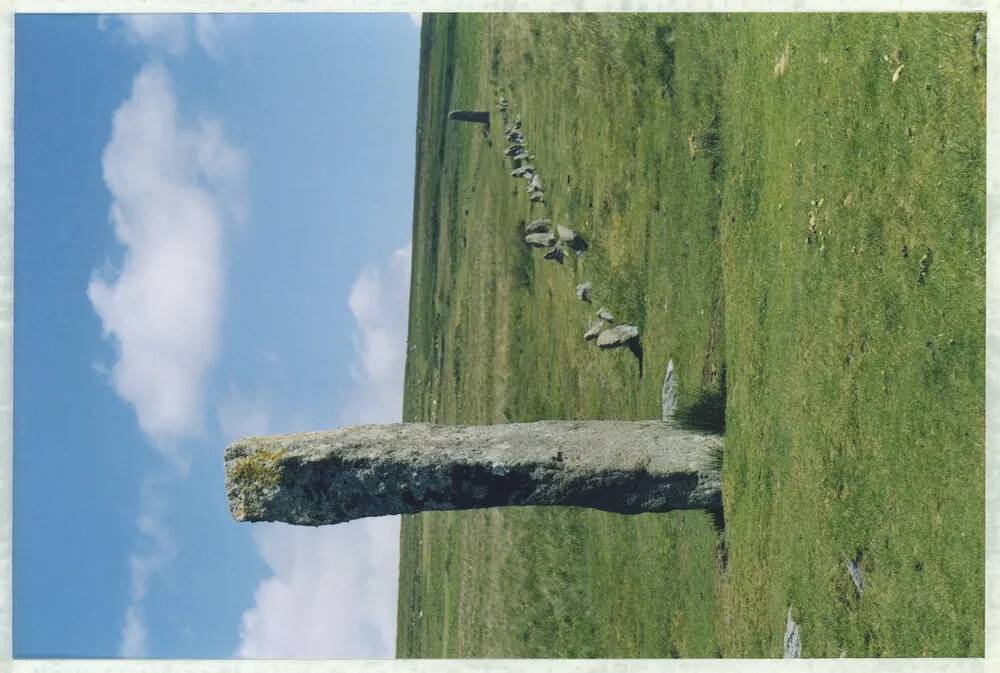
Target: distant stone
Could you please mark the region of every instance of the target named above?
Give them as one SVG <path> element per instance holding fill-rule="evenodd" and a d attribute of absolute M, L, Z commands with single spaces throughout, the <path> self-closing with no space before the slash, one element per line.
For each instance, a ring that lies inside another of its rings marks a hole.
<path fill-rule="evenodd" d="M 514 154 L 513 159 L 519 161 L 525 161 L 533 159 L 535 155 L 530 155 L 526 149 L 515 155 Z"/>
<path fill-rule="evenodd" d="M 514 144 L 506 148 L 505 155 L 509 156 L 513 156 L 517 155 L 521 153 L 525 150 L 524 146 L 520 144 Z"/>
<path fill-rule="evenodd" d="M 524 135 L 519 131 L 515 131 L 513 130 L 505 135 L 507 141 L 512 143 L 523 144 L 525 139 Z"/>
<path fill-rule="evenodd" d="M 590 296 L 592 287 L 590 282 L 586 282 L 579 284 L 576 288 L 576 295 L 579 300 L 590 303 L 591 300 Z"/>
<path fill-rule="evenodd" d="M 532 176 L 530 183 L 528 187 L 528 191 L 543 191 L 542 183 L 539 175 L 536 174 Z"/>
<path fill-rule="evenodd" d="M 525 241 L 529 246 L 542 248 L 545 247 L 551 247 L 555 245 L 557 240 L 555 236 L 549 232 L 542 232 L 538 233 L 532 233 L 525 236 Z"/>
<path fill-rule="evenodd" d="M 511 171 L 510 175 L 513 177 L 526 177 L 533 174 L 534 167 L 530 164 L 525 164 Z"/>
<path fill-rule="evenodd" d="M 524 230 L 526 234 L 533 234 L 543 232 L 548 232 L 551 221 L 549 218 L 541 218 L 533 221 L 525 226 Z"/>
<path fill-rule="evenodd" d="M 544 202 L 544 196 L 542 192 L 535 192 L 530 195 L 529 200 L 532 202 Z"/>
<path fill-rule="evenodd" d="M 607 308 L 603 307 L 597 311 L 598 317 L 609 322 L 614 322 L 615 320 L 614 316 Z"/>
<path fill-rule="evenodd" d="M 490 111 L 457 110 L 453 110 L 448 113 L 448 120 L 479 123 L 488 125 L 490 122 Z"/>
<path fill-rule="evenodd" d="M 596 339 L 600 333 L 604 330 L 607 325 L 606 321 L 599 319 L 595 319 L 590 325 L 584 335 L 584 340 L 589 341 Z"/>
<path fill-rule="evenodd" d="M 786 629 L 783 641 L 783 658 L 801 658 L 801 642 L 799 628 L 799 624 L 792 619 L 792 608 L 789 606 L 786 622 Z"/>
<path fill-rule="evenodd" d="M 639 331 L 637 327 L 629 325 L 619 325 L 602 331 L 597 338 L 597 345 L 602 348 L 607 349 L 617 348 L 625 345 L 632 340 L 638 337 Z"/>

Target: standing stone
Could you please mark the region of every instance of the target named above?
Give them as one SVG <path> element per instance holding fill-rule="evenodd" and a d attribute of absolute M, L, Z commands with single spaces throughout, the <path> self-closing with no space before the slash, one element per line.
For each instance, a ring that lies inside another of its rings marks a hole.
<path fill-rule="evenodd" d="M 242 439 L 225 450 L 226 489 L 231 515 L 238 521 L 275 521 L 312 526 L 334 524 L 366 517 L 430 511 L 530 505 L 580 506 L 625 514 L 691 509 L 721 509 L 720 475 L 711 458 L 721 441 L 716 437 L 683 430 L 658 421 L 544 421 L 531 423 L 478 426 L 444 426 L 422 423 L 352 426 L 329 431 Z"/>
<path fill-rule="evenodd" d="M 556 241 L 556 237 L 549 232 L 527 234 L 524 239 L 529 246 L 542 248 L 555 246 Z"/>
<path fill-rule="evenodd" d="M 535 203 L 544 201 L 544 194 L 541 192 L 533 192 L 529 197 L 529 201 Z"/>
<path fill-rule="evenodd" d="M 620 325 L 607 329 L 601 332 L 597 338 L 597 345 L 604 349 L 620 348 L 639 336 L 639 331 L 637 327 L 626 325 Z"/>
<path fill-rule="evenodd" d="M 541 180 L 539 175 L 534 174 L 531 179 L 526 191 L 543 191 L 542 184 Z"/>
<path fill-rule="evenodd" d="M 574 251 L 578 256 L 587 250 L 588 246 L 584 239 L 573 230 L 562 225 L 557 225 L 557 234 L 561 242 L 565 244 L 570 249 Z"/>
<path fill-rule="evenodd" d="M 590 282 L 585 282 L 580 284 L 576 288 L 576 295 L 579 300 L 589 303 L 592 299 L 590 298 L 592 286 Z"/>
<path fill-rule="evenodd" d="M 846 566 L 849 574 L 858 592 L 859 596 L 863 594 L 866 588 L 864 578 L 860 568 L 861 552 L 859 551 L 854 559 L 850 559 L 846 561 Z"/>
<path fill-rule="evenodd" d="M 490 121 L 490 111 L 451 110 L 448 114 L 448 120 L 479 123 L 489 125 Z"/>
<path fill-rule="evenodd" d="M 597 313 L 598 317 L 609 322 L 615 322 L 614 316 L 606 307 L 601 307 Z"/>
<path fill-rule="evenodd" d="M 533 174 L 534 166 L 530 164 L 526 164 L 512 170 L 510 175 L 513 177 L 527 177 Z"/>
<path fill-rule="evenodd" d="M 565 253 L 563 246 L 558 243 L 550 249 L 544 256 L 544 260 L 552 260 L 562 264 L 564 259 Z"/>
<path fill-rule="evenodd" d="M 508 146 L 505 151 L 505 156 L 511 156 L 518 155 L 524 152 L 525 149 L 523 145 L 517 144 L 513 144 L 515 145 Z"/>

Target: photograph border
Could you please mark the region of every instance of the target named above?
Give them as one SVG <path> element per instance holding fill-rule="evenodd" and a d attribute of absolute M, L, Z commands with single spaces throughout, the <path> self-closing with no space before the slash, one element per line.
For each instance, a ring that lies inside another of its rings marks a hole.
<path fill-rule="evenodd" d="M 0 93 L 0 124 L 6 130 L 0 142 L 0 269 L 0 565 L 0 670 L 22 673 L 159 672 L 252 672 L 307 673 L 333 671 L 348 673 L 420 673 L 476 670 L 482 673 L 540 672 L 573 673 L 614 670 L 628 673 L 734 671 L 738 672 L 795 671 L 1000 671 L 1000 634 L 996 628 L 1000 607 L 1000 557 L 997 539 L 1000 463 L 996 450 L 1000 420 L 1000 271 L 992 261 L 1000 258 L 1000 232 L 997 221 L 1000 192 L 997 158 L 1000 141 L 997 119 L 1000 102 L 996 83 L 1000 42 L 1000 28 L 997 23 L 1000 0 L 966 1 L 821 0 L 673 0 L 474 0 L 466 3 L 459 0 L 217 0 L 213 1 L 73 0 L 7 0 L 0 10 L 0 72 L 6 73 Z M 224 660 L 12 659 L 13 433 L 13 260 L 14 184 L 13 161 L 14 22 L 15 13 L 116 13 L 139 12 L 190 13 L 213 12 L 238 13 L 331 12 L 517 12 L 985 12 L 987 16 L 987 169 L 986 466 L 986 493 L 985 658 L 913 659 L 605 660 L 381 660 L 335 661 Z"/>

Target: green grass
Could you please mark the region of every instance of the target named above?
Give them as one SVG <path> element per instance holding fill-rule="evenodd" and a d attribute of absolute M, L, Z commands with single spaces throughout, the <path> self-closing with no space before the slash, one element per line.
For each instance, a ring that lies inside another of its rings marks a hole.
<path fill-rule="evenodd" d="M 578 509 L 511 508 L 403 518 L 397 651 L 400 657 L 644 657 L 779 656 L 788 606 L 801 624 L 804 656 L 982 656 L 984 644 L 985 43 L 974 40 L 982 15 L 426 15 L 422 33 L 412 284 L 404 418 L 445 423 L 486 423 L 563 418 L 657 418 L 666 361 L 675 359 L 682 408 L 725 402 L 725 548 L 712 517 L 700 511 L 626 517 Z M 493 108 L 502 93 L 520 116 L 547 193 L 545 206 L 529 205 L 523 181 L 510 178 L 499 117 L 490 129 L 445 121 L 449 108 Z M 545 215 L 575 228 L 591 245 L 586 255 L 555 265 L 522 244 L 520 224 Z M 581 339 L 591 314 L 602 305 L 642 330 L 643 363 L 626 350 L 601 352 Z M 868 590 L 859 598 L 843 563 L 859 552 Z M 594 305 L 577 301 L 573 287 L 585 279 L 593 282 Z"/>

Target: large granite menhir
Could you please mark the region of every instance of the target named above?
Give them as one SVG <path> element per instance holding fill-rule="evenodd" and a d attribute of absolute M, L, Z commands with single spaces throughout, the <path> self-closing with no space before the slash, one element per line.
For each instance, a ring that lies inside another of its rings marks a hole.
<path fill-rule="evenodd" d="M 238 521 L 278 521 L 302 525 L 334 524 L 367 517 L 427 511 L 532 505 L 582 506 L 618 513 L 660 512 L 678 509 L 721 510 L 720 477 L 713 455 L 722 438 L 685 431 L 661 420 L 651 421 L 551 421 L 482 426 L 446 426 L 423 423 L 351 426 L 330 431 L 248 438 L 233 443 L 225 451 L 226 487 L 231 514 Z"/>

